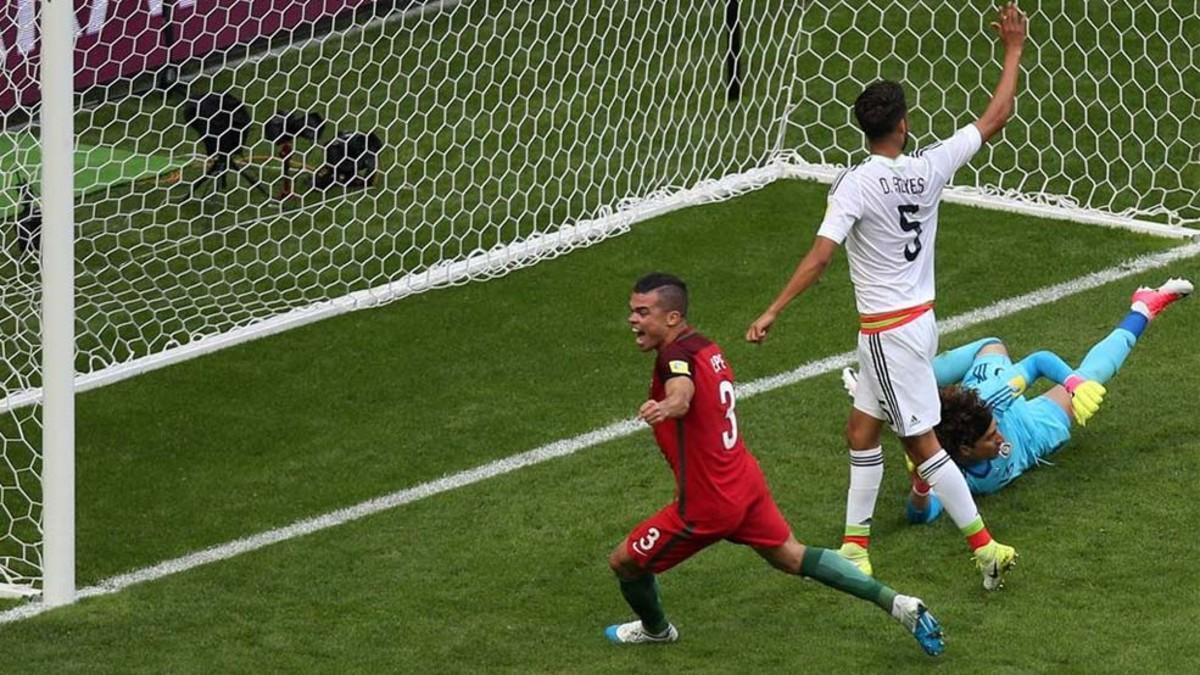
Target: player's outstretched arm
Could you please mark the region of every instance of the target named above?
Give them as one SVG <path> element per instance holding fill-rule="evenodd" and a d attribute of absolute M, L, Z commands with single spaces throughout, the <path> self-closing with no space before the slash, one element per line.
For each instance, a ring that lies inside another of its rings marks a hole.
<path fill-rule="evenodd" d="M 1014 111 L 1016 92 L 1019 78 L 1020 62 L 1026 37 L 1027 19 L 1023 11 L 1018 8 L 1014 1 L 1000 8 L 997 21 L 992 23 L 1004 48 L 1003 63 L 1001 76 L 988 106 L 982 115 L 975 123 L 984 143 L 1002 129 Z"/>
<path fill-rule="evenodd" d="M 748 328 L 745 337 L 748 342 L 762 343 L 778 315 L 792 299 L 807 289 L 820 278 L 835 254 L 838 244 L 831 239 L 818 235 L 808 252 L 798 265 L 789 281 L 764 313 L 759 316 Z"/>

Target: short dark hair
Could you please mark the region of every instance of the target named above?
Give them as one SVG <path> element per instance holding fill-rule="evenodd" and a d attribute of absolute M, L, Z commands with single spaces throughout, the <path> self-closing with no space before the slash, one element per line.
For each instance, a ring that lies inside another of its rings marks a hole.
<path fill-rule="evenodd" d="M 676 276 L 665 273 L 654 272 L 645 275 L 638 279 L 633 288 L 634 292 L 643 294 L 657 291 L 663 307 L 669 311 L 677 311 L 686 318 L 688 307 L 688 292 L 686 284 Z"/>
<path fill-rule="evenodd" d="M 869 140 L 878 140 L 893 132 L 907 113 L 907 107 L 902 86 L 897 82 L 882 80 L 869 84 L 856 99 L 854 105 L 854 111 L 859 125 Z"/>
<path fill-rule="evenodd" d="M 941 421 L 935 428 L 935 433 L 943 449 L 958 463 L 962 463 L 960 448 L 964 446 L 972 446 L 987 433 L 993 417 L 992 411 L 983 401 L 975 390 L 955 385 L 940 389 Z"/>

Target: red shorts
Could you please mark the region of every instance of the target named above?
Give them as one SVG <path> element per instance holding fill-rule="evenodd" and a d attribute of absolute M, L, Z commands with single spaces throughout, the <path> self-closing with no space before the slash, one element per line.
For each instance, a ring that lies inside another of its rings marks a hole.
<path fill-rule="evenodd" d="M 724 509 L 720 519 L 701 519 L 684 521 L 680 516 L 677 502 L 672 503 L 635 527 L 625 542 L 628 553 L 645 569 L 654 573 L 665 572 L 712 544 L 724 539 L 735 543 L 757 547 L 775 547 L 784 544 L 791 535 L 790 527 L 780 512 L 769 491 L 763 490 L 742 506 L 739 513 L 736 506 Z M 693 507 L 689 501 L 689 514 Z"/>

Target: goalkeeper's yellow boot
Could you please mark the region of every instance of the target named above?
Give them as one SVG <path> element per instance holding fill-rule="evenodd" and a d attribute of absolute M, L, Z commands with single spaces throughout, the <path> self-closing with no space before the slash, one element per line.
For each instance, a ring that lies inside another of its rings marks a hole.
<path fill-rule="evenodd" d="M 873 569 L 869 558 L 869 554 L 866 548 L 858 544 L 850 542 L 845 542 L 838 551 L 839 555 L 855 565 L 867 576 L 873 576 Z"/>
<path fill-rule="evenodd" d="M 1013 547 L 1004 545 L 992 540 L 987 544 L 974 550 L 974 559 L 977 567 L 983 575 L 983 588 L 990 591 L 997 590 L 1003 586 L 1003 575 L 1015 565 L 1018 555 Z"/>

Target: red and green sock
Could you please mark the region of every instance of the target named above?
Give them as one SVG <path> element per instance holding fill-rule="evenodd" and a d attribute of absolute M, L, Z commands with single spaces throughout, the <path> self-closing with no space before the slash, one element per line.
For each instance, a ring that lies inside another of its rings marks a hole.
<path fill-rule="evenodd" d="M 854 525 L 846 524 L 843 539 L 843 543 L 851 543 L 856 544 L 865 549 L 868 547 L 870 538 L 870 525 Z"/>

